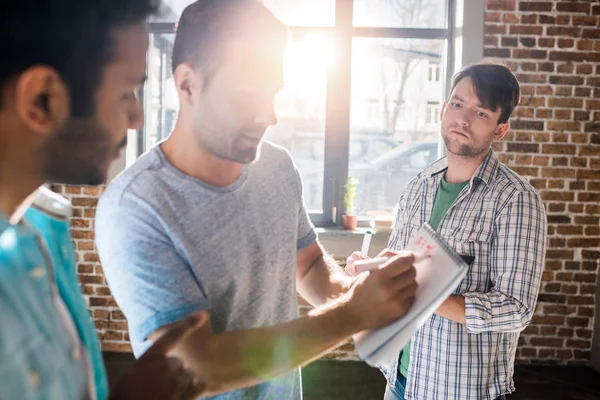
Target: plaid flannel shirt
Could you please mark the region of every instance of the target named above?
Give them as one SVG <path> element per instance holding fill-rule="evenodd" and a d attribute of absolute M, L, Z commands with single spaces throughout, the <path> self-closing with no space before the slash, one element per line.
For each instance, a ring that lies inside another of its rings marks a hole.
<path fill-rule="evenodd" d="M 514 391 L 513 375 L 515 354 L 520 332 L 530 323 L 534 311 L 544 265 L 547 231 L 547 221 L 544 206 L 537 192 L 528 182 L 500 163 L 495 153 L 491 150 L 468 184 L 459 195 L 440 223 L 438 231 L 458 252 L 473 255 L 475 259 L 466 276 L 454 293 L 464 295 L 466 302 L 466 325 L 460 324 L 434 314 L 412 337 L 411 355 L 405 399 L 457 399 L 466 400 L 493 399 Z M 443 158 L 426 169 L 410 182 L 401 197 L 396 222 L 388 246 L 399 251 L 407 246 L 413 234 L 430 218 L 436 193 L 447 167 L 447 159 Z M 396 382 L 397 362 L 380 367 L 391 385 Z"/>

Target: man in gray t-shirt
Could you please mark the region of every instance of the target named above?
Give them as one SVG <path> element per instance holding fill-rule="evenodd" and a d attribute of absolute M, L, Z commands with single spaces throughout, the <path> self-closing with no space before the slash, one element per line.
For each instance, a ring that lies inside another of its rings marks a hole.
<path fill-rule="evenodd" d="M 206 393 L 224 399 L 301 399 L 299 367 L 347 341 L 353 333 L 387 324 L 407 312 L 416 289 L 413 256 L 394 256 L 383 269 L 351 279 L 322 251 L 303 204 L 301 180 L 288 151 L 262 140 L 267 127 L 276 123 L 272 100 L 281 85 L 283 52 L 287 38 L 287 29 L 256 0 L 200 0 L 185 9 L 179 22 L 173 50 L 174 79 L 181 103 L 177 124 L 169 139 L 149 151 L 110 185 L 98 205 L 96 221 L 96 240 L 104 271 L 114 297 L 128 319 L 131 341 L 137 357 L 173 323 L 197 310 L 209 310 L 211 322 L 176 345 L 173 352 L 206 381 Z M 305 317 L 297 318 L 296 291 L 316 307 Z"/>

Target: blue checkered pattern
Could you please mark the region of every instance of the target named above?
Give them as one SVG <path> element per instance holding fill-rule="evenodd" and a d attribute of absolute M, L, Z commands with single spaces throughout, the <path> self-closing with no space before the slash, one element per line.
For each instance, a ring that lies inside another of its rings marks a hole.
<path fill-rule="evenodd" d="M 459 399 L 466 400 L 493 399 L 514 391 L 513 373 L 515 355 L 519 334 L 530 323 L 534 310 L 543 270 L 547 235 L 547 221 L 544 206 L 537 192 L 528 182 L 500 163 L 492 150 L 441 221 L 438 231 L 458 252 L 475 256 L 475 261 L 454 294 L 462 294 L 466 300 L 466 326 L 434 314 L 413 336 L 405 399 Z M 443 158 L 429 167 L 410 182 L 400 199 L 396 223 L 388 247 L 397 250 L 405 248 L 413 235 L 430 218 L 436 193 L 447 167 L 447 159 Z M 396 382 L 397 362 L 381 367 L 391 385 Z"/>

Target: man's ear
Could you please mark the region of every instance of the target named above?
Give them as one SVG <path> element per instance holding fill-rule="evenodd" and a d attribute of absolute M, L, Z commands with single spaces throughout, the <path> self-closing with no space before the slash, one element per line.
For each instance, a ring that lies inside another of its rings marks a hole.
<path fill-rule="evenodd" d="M 499 141 L 505 136 L 508 131 L 510 127 L 510 123 L 506 122 L 498 125 L 494 133 L 493 140 L 495 142 Z"/>
<path fill-rule="evenodd" d="M 193 103 L 194 94 L 201 92 L 204 88 L 205 78 L 200 70 L 189 63 L 184 62 L 178 65 L 175 70 L 173 75 L 176 88 L 181 102 L 185 102 L 189 104 Z"/>
<path fill-rule="evenodd" d="M 14 93 L 15 99 L 14 103 L 16 113 L 23 123 L 29 127 L 31 131 L 42 135 L 56 130 L 67 119 L 70 112 L 70 101 L 69 92 L 65 83 L 54 69 L 44 66 L 34 66 L 21 73 L 17 79 Z"/>

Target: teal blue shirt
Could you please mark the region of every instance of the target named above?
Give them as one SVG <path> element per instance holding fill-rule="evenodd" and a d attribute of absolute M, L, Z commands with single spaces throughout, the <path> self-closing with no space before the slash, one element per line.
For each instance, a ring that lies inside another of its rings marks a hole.
<path fill-rule="evenodd" d="M 75 255 L 69 231 L 68 221 L 55 218 L 37 208 L 31 207 L 26 213 L 22 224 L 10 225 L 5 217 L 0 214 L 0 313 L 2 320 L 0 324 L 0 399 L 42 399 L 79 400 L 81 384 L 85 377 L 80 361 L 74 354 L 74 347 L 52 302 L 51 282 L 55 280 L 57 289 L 72 318 L 92 368 L 97 400 L 105 400 L 108 395 L 108 384 L 98 340 L 93 323 L 80 289 L 76 272 Z"/>

